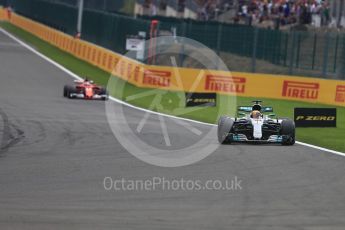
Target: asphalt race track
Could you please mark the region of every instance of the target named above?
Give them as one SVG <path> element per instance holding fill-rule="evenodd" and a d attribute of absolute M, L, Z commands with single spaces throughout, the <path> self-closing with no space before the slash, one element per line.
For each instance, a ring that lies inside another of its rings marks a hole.
<path fill-rule="evenodd" d="M 72 82 L 72 78 L 62 71 L 36 55 L 0 32 L 0 229 L 151 229 L 235 229 L 286 230 L 291 229 L 302 230 L 343 230 L 345 226 L 345 159 L 340 156 L 299 145 L 290 147 L 269 145 L 232 145 L 222 146 L 210 156 L 193 165 L 175 168 L 168 168 L 153 166 L 139 160 L 127 152 L 113 135 L 106 119 L 104 102 L 94 101 L 70 100 L 62 97 L 62 89 L 64 84 Z M 183 178 L 193 180 L 225 180 L 237 177 L 242 181 L 241 190 L 233 191 L 174 191 L 170 190 L 138 191 L 107 191 L 103 185 L 103 179 L 108 176 L 114 178 L 143 179 L 162 177 L 169 179 Z M 161 128 L 157 117 L 151 116 L 146 138 L 153 143 L 162 140 Z M 184 130 L 175 126 L 172 120 L 166 118 L 171 136 L 180 137 L 181 145 L 189 142 L 192 137 Z M 128 120 L 141 116 L 143 112 L 133 109 L 127 109 Z M 191 124 L 201 130 L 205 128 L 200 124 Z M 210 141 L 217 141 L 215 136 L 209 136 Z"/>

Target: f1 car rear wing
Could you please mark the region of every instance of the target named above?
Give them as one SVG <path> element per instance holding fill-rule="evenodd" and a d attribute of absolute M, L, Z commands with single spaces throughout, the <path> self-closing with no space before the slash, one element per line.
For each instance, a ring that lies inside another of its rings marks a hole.
<path fill-rule="evenodd" d="M 92 84 L 95 82 L 92 80 L 74 80 L 74 83 L 78 83 L 76 84 L 88 82 Z"/>
<path fill-rule="evenodd" d="M 252 111 L 252 106 L 239 106 L 238 108 L 238 112 L 248 112 L 248 113 Z M 262 113 L 273 112 L 273 107 L 262 107 L 261 110 Z"/>

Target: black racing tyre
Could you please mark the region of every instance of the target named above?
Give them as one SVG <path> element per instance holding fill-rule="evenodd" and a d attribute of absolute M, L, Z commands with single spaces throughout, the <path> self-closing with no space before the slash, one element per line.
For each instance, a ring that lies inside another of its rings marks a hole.
<path fill-rule="evenodd" d="M 66 85 L 65 84 L 63 91 L 63 96 L 66 97 L 68 96 L 68 87 L 70 86 Z"/>
<path fill-rule="evenodd" d="M 71 99 L 72 98 L 74 97 L 71 97 L 71 93 L 76 93 L 76 91 L 75 87 L 71 86 L 67 86 L 66 89 L 67 87 L 67 97 Z"/>
<path fill-rule="evenodd" d="M 108 97 L 104 98 L 102 99 L 104 100 L 108 100 L 109 95 L 108 91 L 104 88 L 101 88 L 100 93 L 100 95 L 105 95 Z"/>
<path fill-rule="evenodd" d="M 287 120 L 283 120 L 281 124 L 281 130 L 280 134 L 284 136 L 283 137 L 282 145 L 294 145 L 295 143 L 295 122 L 290 119 L 285 119 Z"/>
<path fill-rule="evenodd" d="M 225 116 L 221 116 L 218 122 L 218 131 L 217 129 L 218 140 L 220 144 L 226 144 L 226 143 L 230 144 L 231 142 L 231 140 L 228 140 L 227 137 L 230 132 L 231 132 L 234 122 L 230 117 Z"/>

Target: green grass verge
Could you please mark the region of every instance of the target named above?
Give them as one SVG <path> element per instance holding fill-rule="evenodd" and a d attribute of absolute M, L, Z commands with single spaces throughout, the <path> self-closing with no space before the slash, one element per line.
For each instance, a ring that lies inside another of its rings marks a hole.
<path fill-rule="evenodd" d="M 147 108 L 157 111 L 188 118 L 211 123 L 215 123 L 219 115 L 224 114 L 234 114 L 235 105 L 248 105 L 253 100 L 258 98 L 250 98 L 242 97 L 218 96 L 218 100 L 217 107 L 197 108 L 197 111 L 193 108 L 185 108 L 184 103 L 185 97 L 183 92 L 173 92 L 158 90 L 152 95 L 135 97 L 139 95 L 152 92 L 152 90 L 148 89 L 139 88 L 118 79 L 118 84 L 123 86 L 123 90 L 114 89 L 111 93 L 114 97 L 127 101 L 132 104 L 140 107 Z M 81 76 L 87 76 L 92 79 L 97 83 L 103 85 L 107 85 L 110 74 L 71 55 L 53 46 L 31 34 L 6 22 L 0 22 L 0 26 L 32 46 L 40 52 L 55 61 L 59 63 L 71 71 Z M 345 107 L 337 107 L 338 117 L 337 128 L 297 128 L 297 139 L 304 142 L 336 150 L 345 152 Z M 296 107 L 331 107 L 326 105 L 307 103 L 293 101 L 269 99 L 264 99 L 266 105 L 274 107 L 275 112 L 278 116 L 293 117 L 293 109 Z M 160 103 L 161 107 L 149 108 L 156 94 L 161 94 L 162 99 Z M 129 97 L 134 96 L 134 99 Z"/>

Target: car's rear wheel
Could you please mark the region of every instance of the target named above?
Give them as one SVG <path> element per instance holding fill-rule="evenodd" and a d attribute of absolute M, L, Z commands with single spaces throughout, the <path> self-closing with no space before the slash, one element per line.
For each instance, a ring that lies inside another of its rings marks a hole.
<path fill-rule="evenodd" d="M 295 143 L 295 122 L 290 119 L 286 119 L 282 121 L 281 126 L 281 134 L 283 137 L 282 145 L 294 145 Z"/>
<path fill-rule="evenodd" d="M 218 122 L 218 131 L 217 129 L 218 140 L 220 144 L 230 144 L 231 142 L 232 141 L 228 139 L 228 134 L 231 132 L 234 122 L 231 118 L 226 116 L 221 116 Z"/>

